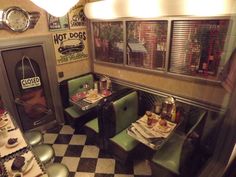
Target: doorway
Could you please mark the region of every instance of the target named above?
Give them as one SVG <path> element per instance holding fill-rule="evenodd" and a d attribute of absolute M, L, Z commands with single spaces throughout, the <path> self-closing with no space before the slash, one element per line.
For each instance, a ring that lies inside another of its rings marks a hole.
<path fill-rule="evenodd" d="M 33 129 L 37 127 L 55 120 L 55 111 L 54 107 L 49 83 L 47 67 L 46 66 L 43 48 L 41 45 L 36 46 L 4 50 L 1 52 L 2 58 L 6 72 L 7 77 L 13 97 L 14 102 L 19 116 L 22 128 L 25 130 Z"/>

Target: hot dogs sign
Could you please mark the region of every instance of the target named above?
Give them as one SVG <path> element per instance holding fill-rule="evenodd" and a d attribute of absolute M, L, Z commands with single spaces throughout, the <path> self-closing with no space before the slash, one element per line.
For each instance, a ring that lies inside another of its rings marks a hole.
<path fill-rule="evenodd" d="M 57 63 L 58 64 L 62 64 L 72 62 L 79 60 L 88 58 L 87 39 L 87 34 L 85 29 L 81 29 L 81 30 L 65 32 L 55 33 L 53 35 L 53 39 L 55 52 Z"/>

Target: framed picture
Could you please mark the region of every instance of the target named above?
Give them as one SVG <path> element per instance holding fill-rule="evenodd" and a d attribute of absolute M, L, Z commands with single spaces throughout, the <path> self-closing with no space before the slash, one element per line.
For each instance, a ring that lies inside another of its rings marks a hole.
<path fill-rule="evenodd" d="M 84 12 L 84 6 L 82 5 L 77 5 L 72 8 L 72 10 L 68 13 L 69 21 L 69 28 L 71 29 L 75 29 L 84 28 L 86 25 L 86 20 L 87 22 Z"/>
<path fill-rule="evenodd" d="M 69 28 L 68 15 L 66 15 L 62 17 L 55 17 L 49 14 L 48 15 L 48 26 L 50 31 L 60 30 L 64 30 Z"/>
<path fill-rule="evenodd" d="M 53 34 L 53 39 L 55 52 L 57 63 L 58 64 L 62 64 L 77 61 L 82 59 L 86 59 L 88 58 L 88 54 L 87 37 L 86 29 L 79 29 L 81 30 L 62 32 L 57 32 Z"/>
<path fill-rule="evenodd" d="M 123 23 L 120 21 L 117 21 L 113 22 L 93 22 L 93 32 L 94 48 L 95 60 L 105 62 L 119 64 L 123 64 L 124 56 L 123 52 L 124 52 L 123 31 Z"/>

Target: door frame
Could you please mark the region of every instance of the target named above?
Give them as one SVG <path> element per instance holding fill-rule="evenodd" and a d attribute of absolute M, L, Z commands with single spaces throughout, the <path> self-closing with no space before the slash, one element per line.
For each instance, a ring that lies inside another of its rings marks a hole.
<path fill-rule="evenodd" d="M 56 121 L 59 123 L 63 123 L 64 119 L 62 107 L 61 98 L 59 90 L 59 86 L 57 78 L 56 63 L 52 39 L 52 37 L 49 33 L 49 35 L 36 36 L 26 37 L 17 38 L 17 41 L 15 38 L 9 39 L 1 39 L 0 42 L 0 83 L 3 83 L 0 88 L 0 92 L 4 103 L 4 105 L 6 108 L 12 115 L 15 119 L 21 129 L 22 129 L 22 127 L 15 103 L 13 94 L 11 90 L 10 84 L 8 80 L 7 73 L 6 68 L 5 70 L 3 59 L 1 53 L 3 50 L 7 50 L 21 48 L 36 46 L 42 46 L 44 54 L 45 61 L 50 88 L 52 99 L 53 105 L 54 105 Z M 43 125 L 39 127 L 36 128 L 39 129 L 44 129 L 47 125 Z"/>

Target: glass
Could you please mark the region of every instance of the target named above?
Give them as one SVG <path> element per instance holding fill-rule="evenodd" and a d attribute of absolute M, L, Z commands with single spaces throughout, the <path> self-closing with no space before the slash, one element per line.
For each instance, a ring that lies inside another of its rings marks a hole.
<path fill-rule="evenodd" d="M 179 20 L 173 21 L 171 48 L 170 71 L 175 73 L 179 73 L 198 77 L 202 77 L 213 80 L 217 80 L 218 73 L 224 59 L 222 56 L 225 52 L 224 46 L 229 25 L 229 19 L 219 20 Z"/>
<path fill-rule="evenodd" d="M 95 54 L 95 60 L 100 61 L 112 63 L 123 64 L 123 50 L 124 52 L 123 43 L 123 26 L 122 22 L 94 22 L 93 25 L 93 34 Z"/>
<path fill-rule="evenodd" d="M 167 44 L 167 28 L 168 24 L 167 21 L 128 21 L 130 22 L 126 22 L 127 26 L 127 64 L 131 66 L 146 68 L 151 69 L 164 69 L 165 67 L 165 63 Z"/>

